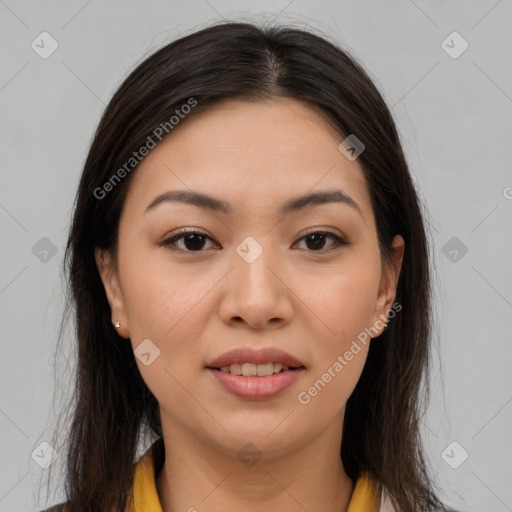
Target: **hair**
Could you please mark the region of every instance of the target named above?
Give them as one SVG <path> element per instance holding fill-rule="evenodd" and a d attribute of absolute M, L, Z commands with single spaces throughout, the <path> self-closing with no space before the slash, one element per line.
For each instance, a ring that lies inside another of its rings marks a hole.
<path fill-rule="evenodd" d="M 198 103 L 183 122 L 222 99 L 261 101 L 281 97 L 298 99 L 325 115 L 343 138 L 353 133 L 366 147 L 357 160 L 364 174 L 371 199 L 382 261 L 391 263 L 393 235 L 401 234 L 405 241 L 405 250 L 395 300 L 403 307 L 377 341 L 371 344 L 362 374 L 346 405 L 340 456 L 347 474 L 354 480 L 366 471 L 382 491 L 384 487 L 398 512 L 417 512 L 444 508 L 437 496 L 424 457 L 420 433 L 421 418 L 428 395 L 432 314 L 431 278 L 426 230 L 419 201 L 392 116 L 376 86 L 359 63 L 334 42 L 305 30 L 282 26 L 259 27 L 250 23 L 224 22 L 203 29 L 167 44 L 137 65 L 114 94 L 102 116 L 88 152 L 75 199 L 72 222 L 63 261 L 68 285 L 67 310 L 74 305 L 77 365 L 75 373 L 73 402 L 68 409 L 72 415 L 66 439 L 66 465 L 65 488 L 68 512 L 123 512 L 133 479 L 138 445 L 145 428 L 159 437 L 163 436 L 158 403 L 139 373 L 131 345 L 120 337 L 112 325 L 110 308 L 94 257 L 95 246 L 110 251 L 116 263 L 120 213 L 136 166 L 114 185 L 105 199 L 99 199 L 97 191 L 143 147 L 158 127 L 192 98 Z"/>

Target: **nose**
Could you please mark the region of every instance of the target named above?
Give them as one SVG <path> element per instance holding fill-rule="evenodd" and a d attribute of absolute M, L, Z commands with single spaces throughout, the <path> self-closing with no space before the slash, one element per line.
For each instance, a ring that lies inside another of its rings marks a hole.
<path fill-rule="evenodd" d="M 294 311 L 292 299 L 293 295 L 291 288 L 290 278 L 285 275 L 284 266 L 278 259 L 271 249 L 255 247 L 250 241 L 248 245 L 241 244 L 233 254 L 233 267 L 226 277 L 223 283 L 224 288 L 219 309 L 219 313 L 224 323 L 231 325 L 238 323 L 244 323 L 254 329 L 278 328 L 290 322 Z M 253 260 L 255 248 L 257 256 Z"/>

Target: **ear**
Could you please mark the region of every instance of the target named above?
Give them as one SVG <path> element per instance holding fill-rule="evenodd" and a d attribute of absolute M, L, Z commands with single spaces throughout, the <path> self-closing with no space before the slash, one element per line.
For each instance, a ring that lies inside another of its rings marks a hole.
<path fill-rule="evenodd" d="M 383 263 L 383 265 L 373 321 L 374 331 L 379 331 L 375 337 L 379 336 L 385 328 L 388 319 L 389 313 L 393 305 L 396 294 L 397 285 L 402 265 L 405 246 L 404 238 L 400 235 L 395 235 L 391 245 L 392 251 L 392 260 L 390 264 Z"/>
<path fill-rule="evenodd" d="M 95 258 L 97 267 L 104 286 L 108 302 L 110 306 L 112 317 L 112 325 L 119 320 L 120 327 L 114 330 L 123 338 L 129 338 L 129 331 L 128 318 L 126 314 L 126 308 L 122 292 L 120 287 L 118 274 L 111 256 L 111 253 L 107 250 L 95 246 Z"/>

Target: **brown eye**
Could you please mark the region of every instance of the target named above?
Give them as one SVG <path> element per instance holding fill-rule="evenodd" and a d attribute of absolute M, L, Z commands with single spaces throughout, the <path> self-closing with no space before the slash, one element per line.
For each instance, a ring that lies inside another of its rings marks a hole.
<path fill-rule="evenodd" d="M 188 250 L 200 250 L 205 246 L 206 236 L 196 233 L 191 233 L 181 237 L 185 246 Z"/>
<path fill-rule="evenodd" d="M 187 252 L 201 252 L 204 247 L 207 240 L 211 240 L 211 238 L 200 232 L 194 231 L 182 230 L 176 235 L 161 242 L 159 245 L 168 247 L 172 250 L 181 250 Z M 177 246 L 177 242 L 183 241 L 182 247 Z"/>
<path fill-rule="evenodd" d="M 349 242 L 338 236 L 333 233 L 321 231 L 317 231 L 308 234 L 299 241 L 305 240 L 306 242 L 307 249 L 314 252 L 318 252 L 325 251 L 337 248 L 337 247 L 349 245 Z M 325 248 L 325 241 L 329 238 L 334 241 L 326 250 Z"/>

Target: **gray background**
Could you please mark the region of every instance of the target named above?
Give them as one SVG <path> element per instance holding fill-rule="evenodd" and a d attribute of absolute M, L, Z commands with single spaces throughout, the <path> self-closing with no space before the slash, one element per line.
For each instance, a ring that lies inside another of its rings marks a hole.
<path fill-rule="evenodd" d="M 284 22 L 317 29 L 339 42 L 368 69 L 393 111 L 416 183 L 425 204 L 433 236 L 433 263 L 437 272 L 438 349 L 434 354 L 434 389 L 423 431 L 431 465 L 446 502 L 463 511 L 512 511 L 512 342 L 512 258 L 511 216 L 512 208 L 511 136 L 512 132 L 511 1 L 320 1 L 280 0 L 274 1 L 190 0 L 186 2 L 152 1 L 30 1 L 0 0 L 0 30 L 2 61 L 0 70 L 1 140 L 0 222 L 2 237 L 0 277 L 0 318 L 2 329 L 0 371 L 0 511 L 28 511 L 42 509 L 44 493 L 38 503 L 37 488 L 45 472 L 31 455 L 45 452 L 43 442 L 50 442 L 55 413 L 51 406 L 54 383 L 54 353 L 63 306 L 60 269 L 75 190 L 91 137 L 107 101 L 132 67 L 159 46 L 221 18 Z M 45 30 L 59 43 L 55 52 L 45 60 L 30 46 L 33 41 L 48 49 L 50 40 L 38 36 Z M 470 46 L 459 56 L 464 41 L 449 34 L 456 30 Z M 43 251 L 54 244 L 56 253 Z"/>

